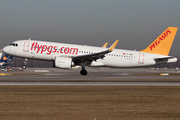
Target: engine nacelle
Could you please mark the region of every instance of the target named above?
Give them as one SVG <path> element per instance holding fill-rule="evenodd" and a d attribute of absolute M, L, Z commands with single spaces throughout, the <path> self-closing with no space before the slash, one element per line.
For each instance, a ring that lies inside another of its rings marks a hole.
<path fill-rule="evenodd" d="M 55 57 L 55 61 L 54 64 L 55 62 L 55 67 L 64 68 L 70 68 L 75 65 L 74 64 L 72 61 L 72 58 L 64 57 Z"/>

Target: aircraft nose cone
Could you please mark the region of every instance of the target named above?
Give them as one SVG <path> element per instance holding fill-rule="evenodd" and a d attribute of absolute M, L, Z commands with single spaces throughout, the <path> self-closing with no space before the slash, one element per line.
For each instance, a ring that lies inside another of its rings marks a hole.
<path fill-rule="evenodd" d="M 9 51 L 7 46 L 3 48 L 3 52 L 6 54 L 8 54 L 8 50 Z"/>

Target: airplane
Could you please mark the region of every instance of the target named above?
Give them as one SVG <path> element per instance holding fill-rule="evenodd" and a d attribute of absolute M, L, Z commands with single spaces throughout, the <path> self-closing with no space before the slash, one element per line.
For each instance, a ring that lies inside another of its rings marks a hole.
<path fill-rule="evenodd" d="M 0 50 L 0 64 L 1 70 L 7 71 L 7 67 L 5 66 L 7 66 L 11 63 L 12 59 L 12 56 L 10 56 L 6 54 L 3 53 L 3 50 Z"/>
<path fill-rule="evenodd" d="M 63 68 L 71 68 L 75 66 L 81 66 L 82 70 L 81 68 L 80 74 L 85 76 L 87 73 L 85 66 L 98 66 L 121 67 L 137 67 L 148 66 L 167 63 L 175 62 L 178 60 L 176 57 L 170 56 L 169 55 L 170 50 L 176 34 L 178 28 L 176 27 L 169 27 L 158 37 L 145 49 L 140 51 L 136 51 L 119 49 L 114 49 L 117 44 L 119 40 L 117 40 L 112 44 L 110 48 L 106 48 L 107 43 L 101 47 L 88 46 L 62 43 L 49 42 L 45 41 L 31 40 L 32 39 L 24 40 L 18 40 L 3 48 L 3 51 L 7 54 L 13 56 L 20 57 L 26 59 L 33 59 L 46 60 L 53 61 L 54 65 L 54 67 Z M 23 68 L 27 68 L 23 64 Z"/>

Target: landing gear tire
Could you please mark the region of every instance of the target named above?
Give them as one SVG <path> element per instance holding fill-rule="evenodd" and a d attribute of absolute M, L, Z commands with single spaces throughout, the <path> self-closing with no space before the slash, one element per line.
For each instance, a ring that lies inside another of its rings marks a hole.
<path fill-rule="evenodd" d="M 81 75 L 86 76 L 87 75 L 87 71 L 85 70 L 81 70 L 80 73 Z"/>
<path fill-rule="evenodd" d="M 26 69 L 26 66 L 24 65 L 21 67 L 24 69 Z"/>

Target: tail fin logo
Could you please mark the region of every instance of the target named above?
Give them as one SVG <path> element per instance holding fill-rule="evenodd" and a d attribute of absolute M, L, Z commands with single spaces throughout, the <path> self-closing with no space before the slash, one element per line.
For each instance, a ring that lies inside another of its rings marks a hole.
<path fill-rule="evenodd" d="M 3 60 L 6 61 L 7 59 L 6 55 L 5 57 L 4 55 Z"/>
<path fill-rule="evenodd" d="M 170 34 L 171 34 L 171 32 L 168 28 L 164 33 L 163 32 L 159 38 L 156 38 L 158 39 L 154 41 L 150 46 L 150 50 L 152 51 L 154 47 L 155 49 L 157 45 L 158 46 L 161 42 L 161 41 L 165 40 L 166 37 Z"/>

